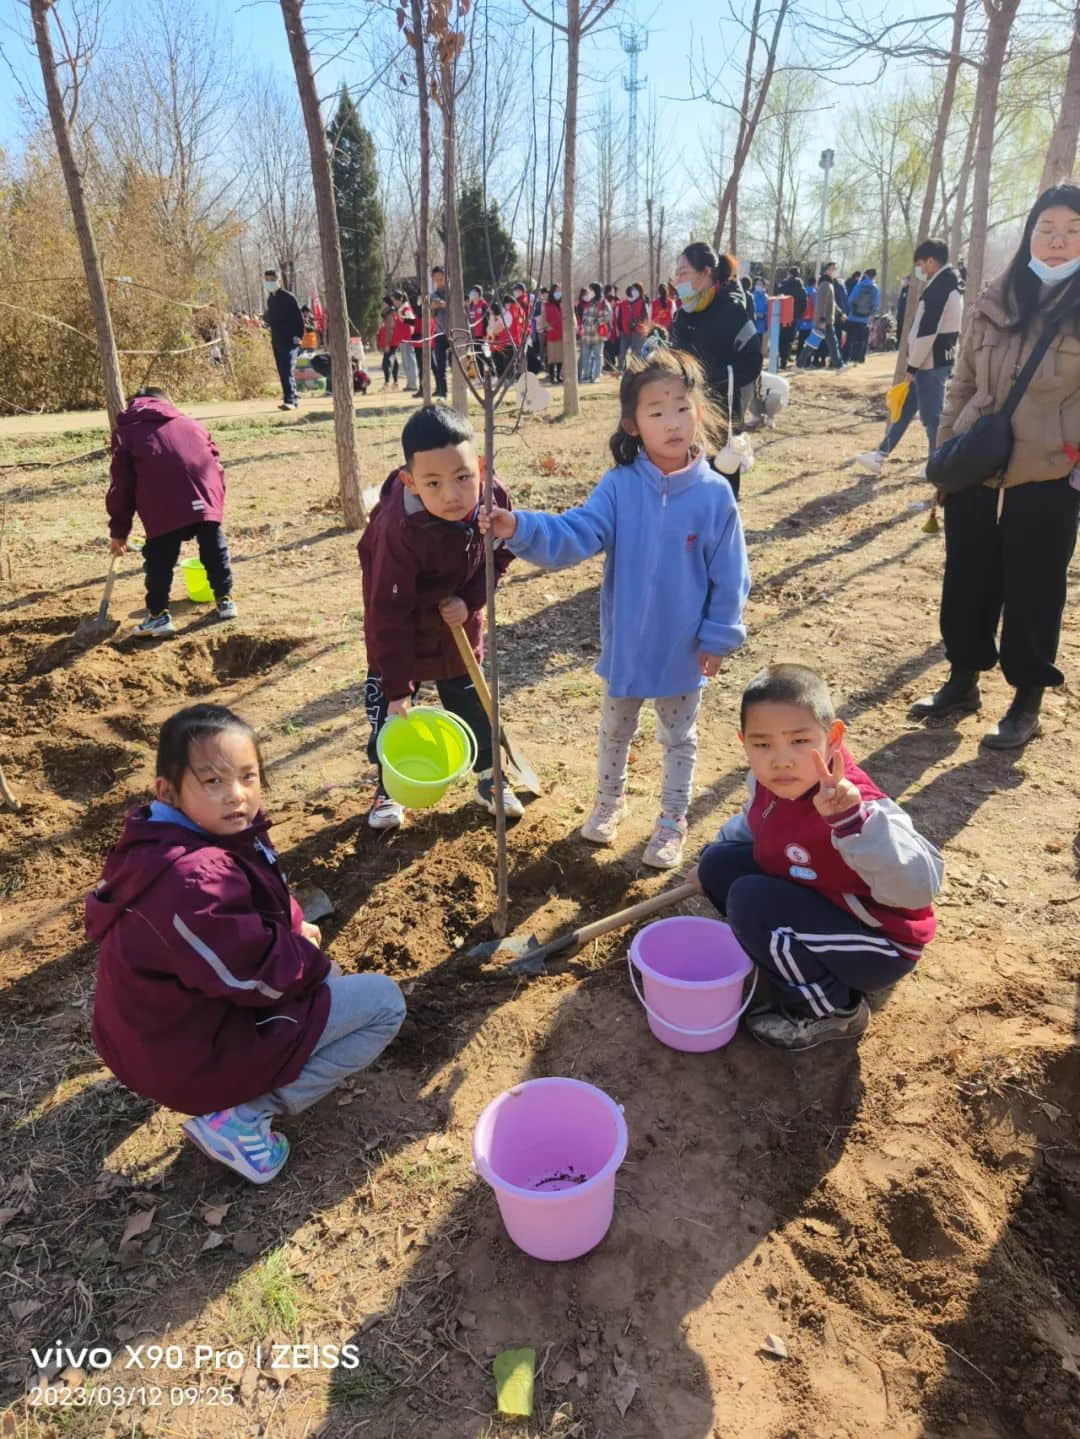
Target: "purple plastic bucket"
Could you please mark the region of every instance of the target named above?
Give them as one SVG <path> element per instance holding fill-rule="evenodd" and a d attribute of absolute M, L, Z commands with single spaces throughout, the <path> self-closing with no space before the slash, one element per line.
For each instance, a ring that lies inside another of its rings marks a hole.
<path fill-rule="evenodd" d="M 727 923 L 693 916 L 678 916 L 651 923 L 634 937 L 627 956 L 631 983 L 647 1014 L 649 1027 L 656 1038 L 671 1048 L 689 1052 L 704 1052 L 722 1047 L 734 1036 L 739 1020 L 752 1000 L 757 978 L 755 967 L 735 938 Z M 752 970 L 755 976 L 748 995 L 742 1003 L 743 983 Z M 641 971 L 644 993 L 638 990 L 633 968 Z"/>
<path fill-rule="evenodd" d="M 559 1261 L 580 1257 L 599 1244 L 609 1229 L 613 1215 L 615 1175 L 627 1152 L 627 1131 L 621 1108 L 597 1087 L 566 1077 L 529 1080 L 496 1097 L 482 1112 L 473 1133 L 473 1157 L 477 1172 L 492 1187 L 508 1235 L 522 1251 L 540 1260 Z"/>

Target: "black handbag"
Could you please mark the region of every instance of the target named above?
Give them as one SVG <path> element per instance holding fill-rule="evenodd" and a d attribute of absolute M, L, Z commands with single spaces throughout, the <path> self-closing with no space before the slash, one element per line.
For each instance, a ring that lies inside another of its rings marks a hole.
<path fill-rule="evenodd" d="M 1057 332 L 1057 326 L 1046 328 L 1013 383 L 1002 410 L 981 417 L 965 432 L 955 435 L 935 450 L 928 461 L 926 478 L 942 496 L 947 496 L 997 478 L 1007 469 L 1013 448 L 1012 415 Z"/>

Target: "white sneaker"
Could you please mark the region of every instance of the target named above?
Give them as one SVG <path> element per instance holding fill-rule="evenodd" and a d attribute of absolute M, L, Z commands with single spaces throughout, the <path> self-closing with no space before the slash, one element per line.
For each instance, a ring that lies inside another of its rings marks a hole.
<path fill-rule="evenodd" d="M 624 798 L 620 797 L 616 802 L 597 801 L 591 814 L 581 828 L 580 833 L 586 840 L 599 845 L 610 845 L 614 843 L 619 822 L 625 816 L 628 807 Z"/>
<path fill-rule="evenodd" d="M 675 819 L 661 814 L 657 820 L 651 837 L 643 854 L 643 863 L 655 869 L 672 869 L 677 867 L 681 861 L 683 848 L 687 833 L 687 821 L 682 817 Z"/>
<path fill-rule="evenodd" d="M 372 829 L 382 831 L 400 827 L 405 819 L 403 806 L 379 790 L 368 815 L 368 824 Z"/>
<path fill-rule="evenodd" d="M 874 475 L 880 475 L 886 456 L 879 449 L 856 456 L 855 461 L 856 466 L 865 472 Z"/>

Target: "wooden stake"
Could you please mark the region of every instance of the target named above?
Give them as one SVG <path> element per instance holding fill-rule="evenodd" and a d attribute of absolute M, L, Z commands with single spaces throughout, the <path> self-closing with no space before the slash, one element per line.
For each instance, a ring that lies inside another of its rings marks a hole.
<path fill-rule="evenodd" d="M 508 874 L 501 748 L 498 738 L 501 732 L 499 668 L 496 630 L 494 537 L 490 527 L 485 536 L 486 613 L 487 651 L 491 699 L 492 765 L 496 823 L 497 895 L 493 927 L 495 935 L 500 938 L 505 935 L 508 922 Z M 484 506 L 490 517 L 493 507 L 494 450 L 495 444 L 495 401 L 490 367 L 484 366 L 484 445 L 485 465 Z"/>

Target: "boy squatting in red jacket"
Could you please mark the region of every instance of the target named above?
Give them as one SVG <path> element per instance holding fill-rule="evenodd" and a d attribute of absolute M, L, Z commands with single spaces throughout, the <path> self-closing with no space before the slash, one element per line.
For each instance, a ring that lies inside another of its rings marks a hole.
<path fill-rule="evenodd" d="M 826 683 L 813 671 L 798 664 L 780 664 L 761 670 L 748 684 L 741 701 L 740 734 L 750 765 L 749 802 L 702 853 L 695 875 L 701 889 L 727 920 L 740 944 L 772 987 L 774 1004 L 752 1008 L 746 1025 L 761 1042 L 789 1050 L 806 1050 L 830 1040 L 860 1038 L 871 1015 L 864 993 L 889 988 L 910 972 L 936 930 L 932 903 L 943 878 L 943 856 L 914 827 L 909 817 L 876 787 L 843 747 L 844 723 L 836 717 Z"/>
<path fill-rule="evenodd" d="M 253 732 L 241 719 L 218 705 L 197 705 L 174 714 L 160 730 L 154 801 L 129 812 L 122 838 L 107 859 L 102 880 L 86 902 L 86 932 L 100 945 L 93 1025 L 93 1042 L 104 1061 L 128 1089 L 189 1116 L 182 1130 L 207 1155 L 261 1185 L 276 1176 L 288 1157 L 288 1140 L 270 1128 L 273 1115 L 299 1113 L 374 1060 L 400 1029 L 406 1007 L 396 984 L 384 974 L 343 974 L 321 950 L 321 931 L 304 921 L 265 835 L 269 826 L 261 811 L 262 762 Z"/>
<path fill-rule="evenodd" d="M 118 418 L 111 442 L 110 484 L 106 499 L 113 555 L 125 553 L 134 515 L 138 514 L 146 535 L 143 556 L 148 614 L 134 632 L 143 637 L 165 637 L 176 633 L 168 607 L 173 574 L 183 541 L 194 537 L 217 604 L 218 618 L 230 621 L 238 616 L 231 594 L 233 581 L 222 524 L 226 483 L 217 448 L 202 425 L 178 411 L 164 390 L 150 387 L 138 391 Z"/>
<path fill-rule="evenodd" d="M 367 752 L 370 761 L 378 767 L 376 741 L 389 716 L 406 714 L 419 681 L 435 681 L 442 705 L 469 725 L 477 741 L 477 799 L 494 814 L 491 726 L 449 628 L 462 626 L 478 661 L 482 651 L 482 610 L 486 600 L 484 542 L 477 525 L 482 480 L 470 423 L 445 405 L 435 404 L 414 412 L 401 433 L 406 466 L 388 475 L 358 548 L 363 574 L 364 630 L 368 669 L 365 686 L 366 710 L 371 729 Z M 380 771 L 368 825 L 379 830 L 399 827 L 404 809 L 385 792 Z M 522 805 L 504 779 L 504 808 L 508 819 L 522 816 Z M 495 553 L 496 583 L 514 556 L 499 541 Z M 509 509 L 511 500 L 497 480 L 494 485 L 495 504 Z"/>

